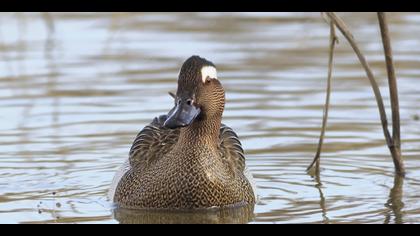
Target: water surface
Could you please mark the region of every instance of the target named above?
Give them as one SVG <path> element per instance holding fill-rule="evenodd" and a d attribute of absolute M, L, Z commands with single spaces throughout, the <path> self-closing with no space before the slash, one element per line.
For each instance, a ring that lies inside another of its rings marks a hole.
<path fill-rule="evenodd" d="M 394 178 L 392 161 L 385 143 L 373 94 L 363 71 L 351 49 L 342 37 L 337 49 L 333 78 L 332 104 L 322 159 L 322 170 L 319 178 L 310 177 L 305 170 L 315 154 L 322 117 L 327 71 L 329 27 L 317 13 L 0 13 L 0 22 L 0 219 L 1 223 L 95 223 L 170 222 L 176 219 L 187 221 L 249 223 L 420 223 L 420 215 L 420 72 L 420 13 L 390 13 L 389 19 L 400 93 L 402 141 L 402 148 L 408 173 L 406 179 Z M 219 76 L 226 90 L 227 102 L 223 122 L 231 126 L 240 137 L 246 152 L 248 166 L 255 175 L 260 199 L 251 215 L 246 211 L 208 213 L 200 216 L 145 213 L 113 212 L 106 194 L 114 173 L 126 158 L 132 141 L 138 132 L 155 117 L 168 111 L 173 103 L 167 91 L 175 91 L 177 75 L 184 60 L 194 54 L 201 55 L 217 64 Z M 380 85 L 390 118 L 386 75 L 376 13 L 340 13 L 349 25 L 372 67 Z"/>

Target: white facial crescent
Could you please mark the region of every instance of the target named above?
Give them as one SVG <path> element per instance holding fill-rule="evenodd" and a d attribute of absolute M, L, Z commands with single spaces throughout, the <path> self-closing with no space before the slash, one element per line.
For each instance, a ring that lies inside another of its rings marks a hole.
<path fill-rule="evenodd" d="M 204 83 L 206 82 L 206 78 L 209 77 L 215 79 L 217 79 L 217 71 L 215 67 L 211 66 L 204 66 L 203 68 L 202 66 L 201 72 L 202 78 L 202 82 Z"/>

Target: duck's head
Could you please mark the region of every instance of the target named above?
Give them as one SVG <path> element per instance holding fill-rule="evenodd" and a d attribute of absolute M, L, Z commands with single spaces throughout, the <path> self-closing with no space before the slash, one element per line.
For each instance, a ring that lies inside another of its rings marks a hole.
<path fill-rule="evenodd" d="M 170 110 L 168 117 L 164 124 L 165 127 L 170 128 L 175 128 L 189 126 L 194 122 L 206 119 L 212 119 L 221 118 L 224 109 L 225 99 L 225 94 L 222 85 L 218 79 L 215 65 L 211 62 L 198 56 L 192 56 L 184 62 L 179 74 L 177 92 L 175 98 L 175 107 Z"/>

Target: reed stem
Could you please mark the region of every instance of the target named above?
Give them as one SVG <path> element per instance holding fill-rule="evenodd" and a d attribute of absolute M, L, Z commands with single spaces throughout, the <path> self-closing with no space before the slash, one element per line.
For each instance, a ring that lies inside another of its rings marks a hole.
<path fill-rule="evenodd" d="M 383 12 L 378 12 L 378 19 L 380 27 L 381 32 L 381 36 L 383 44 L 386 64 L 390 94 L 390 99 L 392 115 L 392 144 L 388 146 L 391 152 L 396 172 L 401 175 L 405 175 L 405 170 L 403 160 L 401 154 L 400 122 L 398 90 L 396 76 L 394 67 L 392 50 L 391 45 L 389 34 L 388 25 L 385 13 Z"/>
<path fill-rule="evenodd" d="M 358 46 L 352 34 L 344 21 L 333 12 L 327 12 L 326 15 L 332 25 L 336 26 L 347 40 L 357 56 L 366 73 L 374 93 L 380 116 L 383 131 L 387 145 L 390 150 L 393 160 L 395 168 L 397 174 L 403 176 L 406 174 L 401 155 L 400 140 L 400 122 L 397 85 L 394 67 L 393 63 L 391 46 L 385 13 L 379 11 L 378 15 L 387 68 L 389 87 L 390 91 L 393 125 L 393 133 L 392 138 L 388 129 L 388 123 L 382 96 L 378 85 L 375 79 L 372 71 L 364 55 Z M 327 85 L 327 98 L 324 111 L 323 125 L 316 155 L 308 170 L 312 168 L 315 163 L 317 163 L 316 167 L 319 172 L 319 165 L 320 155 L 327 118 L 328 113 L 329 97 L 330 92 Z M 331 71 L 331 67 L 329 67 L 329 77 Z"/>
<path fill-rule="evenodd" d="M 315 168 L 317 173 L 319 172 L 320 162 L 320 157 L 322 149 L 323 142 L 325 134 L 328 116 L 330 102 L 331 86 L 333 64 L 333 60 L 335 44 L 337 40 L 337 37 L 335 31 L 335 27 L 334 23 L 330 20 L 330 29 L 329 52 L 328 71 L 327 82 L 326 95 L 326 99 L 324 107 L 324 111 L 321 132 L 318 145 L 317 151 L 312 163 L 310 165 L 307 169 L 309 171 L 315 164 Z"/>

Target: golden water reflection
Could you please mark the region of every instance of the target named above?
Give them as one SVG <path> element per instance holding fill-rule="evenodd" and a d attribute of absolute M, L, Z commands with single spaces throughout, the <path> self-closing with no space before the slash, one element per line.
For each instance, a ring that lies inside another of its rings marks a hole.
<path fill-rule="evenodd" d="M 400 94 L 402 149 L 408 173 L 404 180 L 393 176 L 393 164 L 385 144 L 375 101 L 370 87 L 356 57 L 344 39 L 338 44 L 332 83 L 331 106 L 322 159 L 322 170 L 318 176 L 308 175 L 305 171 L 315 152 L 321 124 L 327 70 L 329 29 L 318 13 L 279 13 L 0 13 L 0 173 L 0 223 L 107 223 L 196 221 L 206 223 L 420 223 L 420 106 L 420 42 L 414 35 L 420 35 L 420 13 L 388 13 Z M 133 139 L 140 130 L 155 117 L 168 111 L 174 103 L 166 92 L 175 90 L 177 73 L 183 61 L 194 53 L 212 60 L 217 66 L 220 79 L 226 90 L 227 101 L 223 122 L 232 127 L 239 136 L 246 152 L 247 164 L 254 174 L 258 188 L 259 200 L 251 214 L 244 212 L 223 212 L 200 215 L 117 211 L 114 215 L 112 205 L 105 197 L 114 173 L 125 159 Z M 339 13 L 348 24 L 371 65 L 385 98 L 389 98 L 380 37 L 375 13 Z"/>

